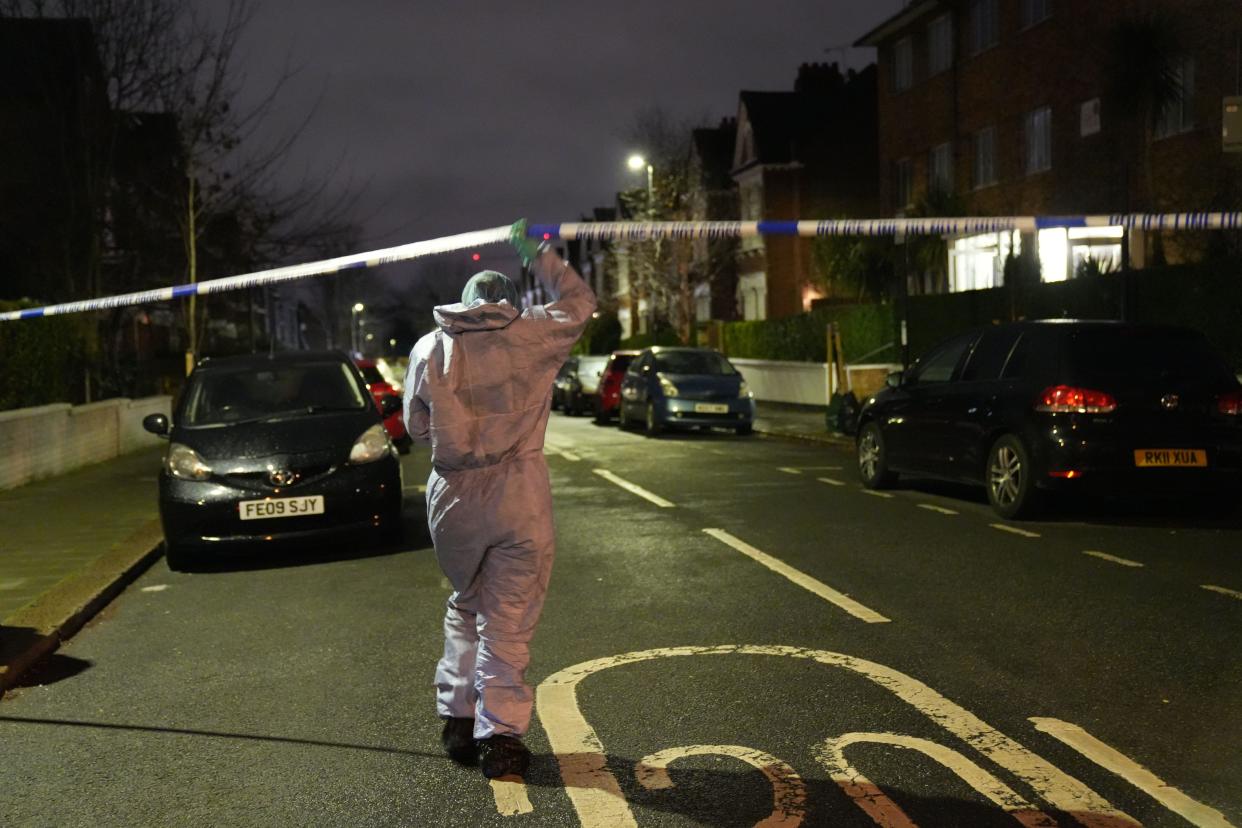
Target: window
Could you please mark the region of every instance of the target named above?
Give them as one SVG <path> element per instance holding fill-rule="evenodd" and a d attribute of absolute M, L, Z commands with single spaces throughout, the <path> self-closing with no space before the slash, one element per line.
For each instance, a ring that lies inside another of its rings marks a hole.
<path fill-rule="evenodd" d="M 909 157 L 896 161 L 894 168 L 895 194 L 895 201 L 898 209 L 905 209 L 913 204 L 913 162 Z"/>
<path fill-rule="evenodd" d="M 1157 139 L 1188 131 L 1194 128 L 1195 64 L 1193 57 L 1181 57 L 1172 61 L 1170 68 L 1176 89 L 1174 97 L 1166 103 L 1157 117 L 1154 134 Z"/>
<path fill-rule="evenodd" d="M 934 192 L 947 193 L 953 192 L 953 166 L 952 147 L 951 143 L 943 143 L 933 148 L 929 155 L 929 190 Z"/>
<path fill-rule="evenodd" d="M 998 6 L 997 0 L 972 0 L 970 7 L 970 50 L 972 55 L 977 54 L 999 43 Z"/>
<path fill-rule="evenodd" d="M 1020 329 L 1015 327 L 998 328 L 988 329 L 982 336 L 973 351 L 968 362 L 963 370 L 961 379 L 966 382 L 977 381 L 990 381 L 998 379 L 1020 334 Z"/>
<path fill-rule="evenodd" d="M 913 56 L 912 41 L 910 37 L 900 39 L 895 45 L 893 56 L 893 85 L 894 91 L 899 92 L 909 89 L 913 84 Z"/>
<path fill-rule="evenodd" d="M 928 70 L 928 75 L 934 75 L 947 70 L 952 66 L 953 48 L 952 18 L 950 14 L 945 14 L 933 20 L 929 25 L 928 30 L 929 45 Z"/>
<path fill-rule="evenodd" d="M 914 381 L 920 384 L 948 382 L 952 379 L 956 368 L 966 351 L 976 338 L 973 334 L 946 343 L 921 360 L 914 370 Z"/>
<path fill-rule="evenodd" d="M 1021 13 L 1021 24 L 1023 28 L 1027 28 L 1041 22 L 1049 17 L 1051 12 L 1051 0 L 1022 0 Z"/>
<path fill-rule="evenodd" d="M 1050 107 L 1043 107 L 1027 114 L 1024 119 L 1025 172 L 1029 175 L 1049 170 L 1052 166 L 1052 150 L 1051 131 L 1052 115 Z"/>
<path fill-rule="evenodd" d="M 995 143 L 996 131 L 994 127 L 988 127 L 974 134 L 974 151 L 973 182 L 976 189 L 996 184 Z"/>

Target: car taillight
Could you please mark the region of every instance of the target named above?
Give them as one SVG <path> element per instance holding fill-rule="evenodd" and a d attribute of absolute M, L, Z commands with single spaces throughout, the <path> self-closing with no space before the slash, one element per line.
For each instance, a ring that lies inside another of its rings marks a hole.
<path fill-rule="evenodd" d="M 1117 406 L 1115 398 L 1106 392 L 1063 385 L 1046 388 L 1041 395 L 1035 407 L 1037 411 L 1057 413 L 1085 413 L 1092 414 L 1109 413 L 1116 410 Z"/>
<path fill-rule="evenodd" d="M 1220 413 L 1229 416 L 1238 416 L 1242 415 L 1242 390 L 1225 393 L 1218 398 L 1218 409 Z"/>

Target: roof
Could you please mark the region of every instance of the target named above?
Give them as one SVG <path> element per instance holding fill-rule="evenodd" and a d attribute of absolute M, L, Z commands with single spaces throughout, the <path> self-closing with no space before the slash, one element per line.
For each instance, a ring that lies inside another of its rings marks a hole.
<path fill-rule="evenodd" d="M 788 92 L 762 92 L 745 90 L 740 93 L 741 102 L 746 112 L 746 119 L 754 136 L 755 160 L 764 164 L 788 163 L 795 160 L 794 143 L 800 123 L 805 121 L 809 116 L 804 105 L 810 103 L 804 93 Z"/>
<path fill-rule="evenodd" d="M 731 185 L 730 170 L 732 166 L 736 136 L 736 120 L 727 119 L 716 127 L 694 129 L 692 133 L 692 143 L 693 153 L 700 159 L 701 183 L 709 188 L 726 188 Z"/>
<path fill-rule="evenodd" d="M 877 47 L 911 23 L 940 6 L 939 0 L 921 0 L 917 2 L 911 2 L 900 11 L 857 40 L 853 45 L 859 47 Z"/>
<path fill-rule="evenodd" d="M 213 357 L 206 357 L 198 361 L 198 369 L 233 368 L 261 368 L 274 364 L 284 365 L 301 363 L 331 361 L 351 362 L 350 357 L 342 351 L 326 350 L 324 351 L 293 351 L 258 354 L 249 354 Z"/>

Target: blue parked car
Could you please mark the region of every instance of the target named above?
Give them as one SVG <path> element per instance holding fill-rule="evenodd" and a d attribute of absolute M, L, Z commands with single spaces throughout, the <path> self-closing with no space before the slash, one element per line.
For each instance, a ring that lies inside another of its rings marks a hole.
<path fill-rule="evenodd" d="M 739 436 L 752 433 L 755 408 L 753 396 L 742 376 L 722 354 L 710 349 L 679 347 L 655 347 L 643 351 L 631 364 L 622 383 L 618 418 L 621 427 L 642 423 L 648 436 L 655 436 L 665 429 L 698 427 L 703 428 L 718 427 L 734 429 Z"/>

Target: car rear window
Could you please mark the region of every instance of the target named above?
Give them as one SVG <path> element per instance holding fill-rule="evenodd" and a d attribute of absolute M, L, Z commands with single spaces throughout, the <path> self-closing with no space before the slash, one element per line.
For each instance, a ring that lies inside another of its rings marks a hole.
<path fill-rule="evenodd" d="M 736 373 L 734 368 L 724 357 L 712 351 L 668 351 L 655 354 L 655 370 L 671 374 L 704 375 L 724 375 Z"/>
<path fill-rule="evenodd" d="M 609 369 L 620 372 L 624 372 L 628 367 L 635 357 L 631 354 L 626 354 L 622 355 L 612 355 L 609 359 L 608 365 Z"/>
<path fill-rule="evenodd" d="M 1147 328 L 1103 327 L 1074 330 L 1066 333 L 1063 347 L 1068 368 L 1074 380 L 1101 384 L 1121 382 L 1139 383 L 1170 379 L 1210 383 L 1230 383 L 1231 377 L 1224 363 L 1201 334 L 1188 330 Z"/>
<path fill-rule="evenodd" d="M 387 381 L 375 366 L 366 366 L 359 369 L 364 379 L 367 384 L 385 383 Z"/>
<path fill-rule="evenodd" d="M 318 410 L 359 410 L 368 404 L 346 362 L 320 362 L 239 368 L 217 367 L 196 372 L 190 380 L 182 422 L 189 426 L 218 425 Z"/>

